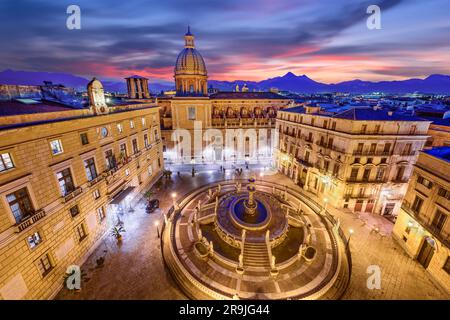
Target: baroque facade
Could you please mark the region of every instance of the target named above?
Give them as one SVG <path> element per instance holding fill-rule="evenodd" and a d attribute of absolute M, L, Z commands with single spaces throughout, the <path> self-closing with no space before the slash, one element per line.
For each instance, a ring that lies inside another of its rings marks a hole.
<path fill-rule="evenodd" d="M 444 146 L 435 148 L 421 152 L 415 167 L 397 220 L 393 230 L 393 236 L 409 255 L 420 263 L 426 269 L 433 279 L 450 293 L 450 216 L 450 147 Z"/>
<path fill-rule="evenodd" d="M 0 299 L 47 299 L 52 297 L 61 289 L 67 267 L 73 264 L 81 265 L 109 231 L 110 227 L 116 223 L 116 212 L 124 209 L 137 194 L 160 177 L 163 165 L 158 109 L 155 103 L 106 105 L 101 83 L 94 79 L 89 85 L 90 109 L 72 109 L 41 101 L 29 105 L 1 118 L 0 129 Z M 4 101 L 0 103 L 0 112 L 8 110 L 12 102 Z"/>
<path fill-rule="evenodd" d="M 200 53 L 195 48 L 193 34 L 189 30 L 185 37 L 185 48 L 181 51 L 176 60 L 174 72 L 176 96 L 158 98 L 165 154 L 165 158 L 171 163 L 209 163 L 240 162 L 250 159 L 255 161 L 270 160 L 272 153 L 274 136 L 272 130 L 274 128 L 277 111 L 293 104 L 291 100 L 275 93 L 267 92 L 215 92 L 208 96 L 206 65 Z M 201 142 L 197 146 L 194 142 L 195 133 L 202 136 Z M 208 128 L 214 137 L 222 137 L 209 139 L 203 135 Z M 227 145 L 226 140 L 227 133 L 232 140 Z M 256 144 L 256 148 L 251 147 Z"/>
<path fill-rule="evenodd" d="M 406 191 L 408 181 L 418 154 L 426 142 L 430 121 L 415 117 L 375 108 L 355 108 L 336 114 L 331 114 L 320 110 L 320 107 L 305 107 L 286 108 L 278 114 L 276 127 L 279 133 L 279 141 L 275 154 L 275 162 L 278 169 L 305 189 L 315 194 L 325 201 L 338 208 L 347 208 L 355 212 L 373 212 L 389 216 L 395 215 Z"/>

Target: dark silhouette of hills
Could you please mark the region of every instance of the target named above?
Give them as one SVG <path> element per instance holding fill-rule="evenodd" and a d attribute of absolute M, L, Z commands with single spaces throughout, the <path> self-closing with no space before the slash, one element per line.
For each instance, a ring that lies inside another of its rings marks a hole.
<path fill-rule="evenodd" d="M 238 84 L 240 89 L 245 83 L 251 91 L 256 90 L 266 91 L 272 87 L 293 92 L 304 93 L 337 92 L 364 93 L 378 92 L 393 93 L 411 93 L 415 92 L 424 93 L 450 94 L 450 76 L 446 75 L 436 74 L 431 75 L 424 79 L 411 79 L 395 81 L 384 81 L 376 82 L 359 80 L 359 79 L 332 84 L 326 84 L 315 81 L 304 75 L 297 76 L 290 71 L 284 75 L 260 81 L 247 81 L 243 80 L 227 81 L 208 80 L 209 86 L 225 91 L 233 91 Z M 82 77 L 66 73 L 33 72 L 23 71 L 3 70 L 0 74 L 0 84 L 40 85 L 45 81 L 51 81 L 56 84 L 62 84 L 68 87 L 73 87 L 80 91 L 84 91 L 89 80 Z M 125 80 L 121 81 L 102 81 L 106 90 L 112 92 L 126 92 L 126 87 Z M 164 81 L 149 81 L 150 90 L 155 93 L 159 93 L 162 90 L 168 90 L 173 89 L 173 83 Z"/>

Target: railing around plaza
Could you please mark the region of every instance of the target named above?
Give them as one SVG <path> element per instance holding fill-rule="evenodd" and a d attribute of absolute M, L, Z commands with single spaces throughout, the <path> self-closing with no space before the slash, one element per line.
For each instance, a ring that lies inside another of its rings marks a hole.
<path fill-rule="evenodd" d="M 280 192 L 286 192 L 306 205 L 322 219 L 327 222 L 332 225 L 332 232 L 336 232 L 338 236 L 341 240 L 344 248 L 344 253 L 346 257 L 350 276 L 352 269 L 352 262 L 349 241 L 339 224 L 339 221 L 319 204 L 304 194 L 284 185 L 272 182 L 258 181 L 260 185 L 272 188 L 274 185 Z M 341 264 L 342 255 L 338 254 L 337 262 L 334 262 L 334 266 L 335 270 L 328 282 L 324 280 L 324 281 L 310 292 L 304 295 L 318 298 L 333 286 L 337 279 Z M 182 268 L 178 267 L 187 279 L 188 278 L 200 288 L 212 296 L 221 299 L 227 298 L 232 299 L 224 293 L 217 293 L 206 287 L 197 280 L 195 279 Z M 179 205 L 180 210 L 196 196 L 198 192 L 205 191 L 211 187 L 209 183 L 198 188 L 196 192 L 190 192 L 182 197 L 183 201 Z M 233 185 L 237 182 L 244 182 L 244 179 L 237 179 L 235 180 L 218 182 L 224 187 Z M 176 212 L 173 206 L 167 211 L 167 220 L 172 221 L 175 217 Z M 166 223 L 163 223 L 161 234 L 166 234 Z M 163 236 L 161 236 L 161 248 L 164 248 Z M 346 288 L 349 283 L 349 278 L 345 285 Z M 331 241 L 337 241 L 333 236 Z M 176 254 L 171 247 L 172 254 Z M 338 248 L 339 244 L 335 243 Z M 168 224 L 172 226 L 172 222 Z M 168 236 L 170 240 L 171 235 Z"/>

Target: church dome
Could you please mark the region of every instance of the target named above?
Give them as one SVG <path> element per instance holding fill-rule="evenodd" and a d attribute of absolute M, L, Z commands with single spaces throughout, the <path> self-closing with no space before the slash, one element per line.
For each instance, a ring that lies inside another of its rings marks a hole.
<path fill-rule="evenodd" d="M 192 75 L 207 75 L 206 65 L 200 53 L 194 48 L 184 48 L 180 53 L 177 58 L 175 66 L 175 75 L 181 74 Z"/>
<path fill-rule="evenodd" d="M 185 39 L 185 47 L 180 53 L 177 58 L 174 71 L 176 75 L 198 75 L 207 76 L 207 71 L 206 66 L 202 56 L 195 48 L 194 43 L 194 36 L 190 33 L 190 27 L 184 37 Z"/>

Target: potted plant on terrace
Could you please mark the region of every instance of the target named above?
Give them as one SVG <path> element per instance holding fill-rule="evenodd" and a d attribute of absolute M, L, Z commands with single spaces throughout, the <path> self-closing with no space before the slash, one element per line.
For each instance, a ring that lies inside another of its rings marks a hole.
<path fill-rule="evenodd" d="M 122 233 L 125 232 L 125 228 L 124 230 L 123 226 L 116 226 L 112 228 L 111 235 L 116 238 L 117 242 L 121 242 L 122 240 Z"/>

